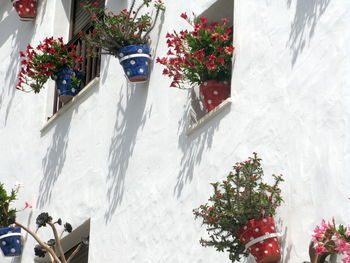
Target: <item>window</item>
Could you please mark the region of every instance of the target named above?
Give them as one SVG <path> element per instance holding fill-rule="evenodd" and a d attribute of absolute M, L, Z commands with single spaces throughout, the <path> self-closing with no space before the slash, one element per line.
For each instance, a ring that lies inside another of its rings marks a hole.
<path fill-rule="evenodd" d="M 87 34 L 91 34 L 93 30 L 90 21 L 90 14 L 79 5 L 86 2 L 83 0 L 72 0 L 71 10 L 70 35 L 68 45 L 76 45 L 77 54 L 83 57 L 83 61 L 77 65 L 84 74 L 82 82 L 81 88 L 83 88 L 91 81 L 96 77 L 98 77 L 100 72 L 100 63 L 101 53 L 98 48 L 94 48 L 91 50 L 86 46 L 85 42 L 79 36 L 79 32 L 83 31 Z M 55 90 L 53 110 L 53 115 L 64 105 L 58 99 L 58 94 L 57 90 Z M 96 57 L 91 57 L 87 54 L 91 52 L 95 53 L 99 55 Z M 105 5 L 104 0 L 99 1 L 99 6 L 102 7 Z"/>
<path fill-rule="evenodd" d="M 79 251 L 73 258 L 70 262 L 71 263 L 88 263 L 88 251 L 89 247 L 87 246 L 82 246 L 82 247 Z M 76 246 L 71 249 L 65 253 L 66 258 L 68 259 L 69 257 L 75 250 L 78 246 L 77 244 Z"/>
<path fill-rule="evenodd" d="M 61 241 L 62 248 L 67 260 L 74 251 L 80 244 L 80 249 L 75 255 L 70 262 L 73 263 L 88 263 L 89 243 L 88 241 L 90 233 L 90 218 L 81 225 L 76 228 L 69 234 L 63 237 Z M 52 263 L 48 252 L 44 258 L 39 257 L 35 257 L 34 260 L 35 263 Z M 84 242 L 81 241 L 84 240 Z"/>
<path fill-rule="evenodd" d="M 82 240 L 82 238 L 86 239 L 89 237 L 90 231 L 90 220 L 88 220 L 75 229 L 68 235 L 63 238 L 61 242 L 62 243 L 62 247 L 66 257 L 67 260 L 69 257 L 75 250 L 80 244 Z M 71 263 L 88 263 L 88 261 L 89 245 L 81 245 L 81 247 L 77 254 L 75 255 L 71 261 Z"/>
<path fill-rule="evenodd" d="M 203 122 L 205 122 L 212 117 L 218 114 L 225 106 L 230 104 L 231 100 L 230 96 L 218 106 L 213 110 L 208 113 L 204 106 L 203 101 L 200 94 L 199 87 L 196 87 L 191 90 L 190 98 L 191 96 L 190 111 L 189 110 L 190 118 L 190 129 L 188 130 L 188 134 L 198 127 L 202 126 Z M 202 13 L 198 16 L 207 18 L 209 24 L 216 22 L 221 23 L 221 18 L 227 18 L 229 21 L 228 25 L 231 26 L 233 32 L 234 27 L 233 26 L 233 20 L 234 0 L 218 0 Z M 232 60 L 234 61 L 234 57 Z"/>

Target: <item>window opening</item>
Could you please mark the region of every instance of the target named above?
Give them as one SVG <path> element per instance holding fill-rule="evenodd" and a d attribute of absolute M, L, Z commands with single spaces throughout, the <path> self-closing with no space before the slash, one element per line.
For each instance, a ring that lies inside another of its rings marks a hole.
<path fill-rule="evenodd" d="M 99 77 L 100 72 L 101 54 L 101 50 L 95 47 L 91 49 L 87 47 L 86 42 L 80 38 L 80 32 L 83 32 L 88 35 L 93 33 L 93 28 L 91 22 L 91 18 L 89 13 L 80 6 L 81 2 L 83 4 L 87 1 L 83 0 L 72 0 L 72 7 L 70 26 L 70 40 L 67 44 L 68 46 L 72 45 L 76 45 L 76 51 L 78 56 L 82 56 L 83 60 L 76 65 L 84 74 L 80 88 L 82 89 L 94 79 L 94 78 Z M 64 104 L 58 100 L 58 92 L 56 88 L 55 90 L 53 110 L 54 115 Z M 100 0 L 99 3 L 100 8 L 105 6 L 105 0 Z M 98 55 L 96 57 L 92 57 L 87 54 L 92 52 Z"/>

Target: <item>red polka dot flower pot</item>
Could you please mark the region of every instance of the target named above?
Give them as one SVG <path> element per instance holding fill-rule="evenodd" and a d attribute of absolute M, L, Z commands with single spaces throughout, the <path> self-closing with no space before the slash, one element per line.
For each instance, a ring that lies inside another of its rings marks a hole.
<path fill-rule="evenodd" d="M 239 237 L 240 241 L 244 244 L 248 252 L 255 258 L 256 262 L 261 263 L 277 263 L 281 258 L 279 242 L 277 238 L 278 234 L 276 232 L 274 220 L 272 217 L 263 217 L 265 218 L 254 219 L 250 220 L 249 223 L 242 227 L 239 232 Z"/>
<path fill-rule="evenodd" d="M 19 227 L 15 228 L 9 227 L 5 227 L 7 228 L 0 228 L 0 247 L 4 255 L 4 256 L 9 257 L 17 256 L 22 254 L 21 239 L 21 228 Z"/>
<path fill-rule="evenodd" d="M 21 21 L 27 21 L 34 20 L 36 16 L 37 12 L 37 0 L 11 0 L 13 5 L 19 16 Z"/>
<path fill-rule="evenodd" d="M 230 96 L 230 85 L 229 81 L 224 81 L 218 82 L 215 80 L 207 80 L 200 85 L 200 90 L 206 110 L 209 112 L 214 109 Z"/>

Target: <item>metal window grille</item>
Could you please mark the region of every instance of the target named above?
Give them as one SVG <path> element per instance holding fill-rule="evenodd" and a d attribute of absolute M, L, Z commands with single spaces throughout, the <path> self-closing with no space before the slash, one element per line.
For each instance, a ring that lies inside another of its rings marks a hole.
<path fill-rule="evenodd" d="M 91 34 L 93 32 L 93 28 L 90 22 L 91 21 L 89 13 L 80 7 L 80 3 L 84 3 L 84 0 L 73 0 L 72 5 L 71 25 L 70 34 L 70 41 L 66 44 L 69 45 L 73 44 L 76 45 L 76 49 L 77 55 L 82 57 L 84 60 L 76 65 L 84 74 L 82 81 L 81 88 L 82 89 L 91 81 L 96 77 L 98 77 L 100 72 L 101 52 L 100 48 L 93 48 L 92 50 L 88 48 L 84 40 L 83 40 L 78 36 L 81 31 L 87 34 Z M 63 106 L 63 103 L 59 101 L 57 89 L 55 89 L 54 101 L 53 106 L 53 115 Z M 104 0 L 99 1 L 101 7 L 104 7 Z M 89 55 L 91 52 L 98 55 L 94 56 Z"/>

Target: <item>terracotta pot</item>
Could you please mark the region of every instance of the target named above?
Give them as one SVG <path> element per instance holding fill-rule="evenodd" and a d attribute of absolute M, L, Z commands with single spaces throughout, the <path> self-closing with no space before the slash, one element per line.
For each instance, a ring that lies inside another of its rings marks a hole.
<path fill-rule="evenodd" d="M 245 245 L 249 253 L 255 258 L 256 262 L 261 263 L 277 263 L 281 258 L 279 242 L 277 238 L 278 234 L 276 232 L 274 220 L 272 217 L 264 217 L 266 218 L 253 219 L 249 221 L 249 223 L 242 227 L 239 233 L 239 238 L 241 242 Z"/>
<path fill-rule="evenodd" d="M 230 96 L 230 85 L 229 81 L 224 81 L 218 82 L 215 80 L 207 80 L 200 85 L 200 92 L 203 98 L 203 102 L 208 113 L 209 112 L 214 109 L 225 100 Z"/>
<path fill-rule="evenodd" d="M 21 21 L 26 21 L 35 19 L 37 12 L 37 0 L 11 0 L 13 5 L 19 16 Z"/>
<path fill-rule="evenodd" d="M 22 254 L 21 233 L 21 228 L 17 227 L 17 228 L 8 227 L 6 228 L 1 228 L 0 231 L 0 247 L 4 255 L 4 256 L 9 257 L 17 256 Z"/>
<path fill-rule="evenodd" d="M 130 45 L 124 47 L 119 50 L 118 57 L 121 64 L 124 70 L 125 74 L 130 82 L 143 82 L 148 80 L 149 70 L 149 62 L 150 58 L 149 51 L 149 47 L 144 45 Z"/>

